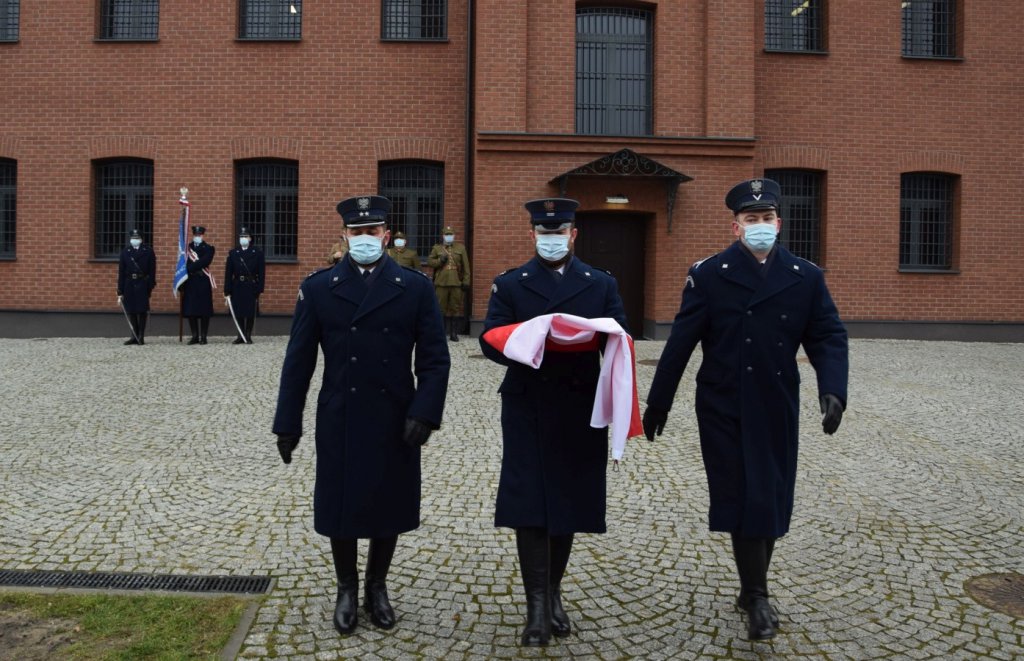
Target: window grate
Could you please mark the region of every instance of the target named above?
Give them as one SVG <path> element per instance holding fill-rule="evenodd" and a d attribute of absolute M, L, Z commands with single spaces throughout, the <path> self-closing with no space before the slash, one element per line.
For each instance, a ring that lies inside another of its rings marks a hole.
<path fill-rule="evenodd" d="M 235 210 L 236 234 L 244 226 L 253 234 L 252 239 L 261 245 L 267 260 L 294 260 L 297 256 L 298 226 L 298 164 L 293 162 L 260 161 L 236 164 L 236 206 Z"/>
<path fill-rule="evenodd" d="M 258 40 L 299 40 L 302 35 L 302 0 L 240 0 L 239 9 L 239 38 Z"/>
<path fill-rule="evenodd" d="M 390 163 L 379 165 L 379 193 L 390 199 L 393 205 L 389 216 L 392 233 L 399 231 L 405 232 L 409 248 L 416 249 L 423 262 L 430 249 L 440 238 L 444 219 L 444 165 L 417 163 Z"/>
<path fill-rule="evenodd" d="M 904 56 L 919 57 L 952 58 L 956 56 L 956 9 L 955 0 L 903 0 L 901 4 L 902 10 L 902 52 Z"/>
<path fill-rule="evenodd" d="M 806 51 L 819 52 L 824 49 L 824 34 L 823 27 L 824 21 L 823 0 L 765 0 L 765 48 L 768 50 L 801 52 Z"/>
<path fill-rule="evenodd" d="M 0 41 L 17 41 L 19 37 L 20 11 L 20 4 L 19 0 L 0 0 Z"/>
<path fill-rule="evenodd" d="M 381 38 L 387 40 L 447 40 L 447 0 L 384 0 L 382 5 Z"/>
<path fill-rule="evenodd" d="M 159 11 L 159 0 L 101 0 L 100 7 L 100 38 L 108 40 L 154 40 L 158 38 Z"/>
<path fill-rule="evenodd" d="M 138 229 L 144 237 L 152 237 L 153 215 L 153 165 L 151 161 L 121 160 L 96 164 L 95 258 L 113 258 L 118 257 L 132 229 Z"/>
<path fill-rule="evenodd" d="M 953 194 L 955 178 L 949 175 L 933 173 L 906 173 L 901 176 L 900 243 L 900 267 L 911 269 L 931 269 L 948 270 L 952 268 Z"/>
<path fill-rule="evenodd" d="M 16 234 L 16 208 L 17 186 L 17 162 L 10 159 L 0 159 L 0 258 L 15 258 Z"/>
<path fill-rule="evenodd" d="M 6 570 L 0 572 L 0 585 L 5 586 L 39 588 L 74 588 L 130 590 L 158 590 L 184 592 L 247 594 L 265 594 L 271 584 L 271 576 L 215 576 L 119 573 Z"/>
<path fill-rule="evenodd" d="M 782 244 L 794 254 L 820 265 L 821 209 L 822 174 L 818 172 L 779 169 L 766 171 L 764 176 L 779 183 L 781 191 L 781 206 L 779 214 L 783 221 L 779 239 Z"/>
<path fill-rule="evenodd" d="M 575 124 L 577 134 L 600 135 L 652 135 L 652 93 L 653 13 L 646 10 L 598 7 L 578 8 L 576 18 L 576 75 Z"/>

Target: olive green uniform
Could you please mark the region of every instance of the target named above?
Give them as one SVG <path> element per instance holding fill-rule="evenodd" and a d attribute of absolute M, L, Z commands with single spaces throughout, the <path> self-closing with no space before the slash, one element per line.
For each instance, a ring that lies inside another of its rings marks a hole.
<path fill-rule="evenodd" d="M 400 248 L 392 247 L 387 249 L 388 255 L 401 266 L 407 267 L 416 270 L 420 270 L 420 260 L 415 250 L 408 247 Z"/>
<path fill-rule="evenodd" d="M 428 264 L 435 270 L 433 279 L 436 294 L 449 331 L 449 338 L 457 341 L 457 325 L 455 319 L 462 314 L 463 288 L 468 288 L 471 281 L 469 258 L 465 246 L 457 242 L 450 245 L 442 244 L 435 244 L 428 258 Z"/>

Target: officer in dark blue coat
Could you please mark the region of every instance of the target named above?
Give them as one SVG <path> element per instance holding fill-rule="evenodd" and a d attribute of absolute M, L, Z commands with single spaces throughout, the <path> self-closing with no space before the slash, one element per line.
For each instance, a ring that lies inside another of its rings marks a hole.
<path fill-rule="evenodd" d="M 515 528 L 519 560 L 527 601 L 527 622 L 520 642 L 528 647 L 548 644 L 551 634 L 561 637 L 571 633 L 571 625 L 562 605 L 560 587 L 576 532 L 605 533 L 607 429 L 593 429 L 590 422 L 600 369 L 600 348 L 573 352 L 547 351 L 539 370 L 511 361 L 481 338 L 480 345 L 486 357 L 508 367 L 499 390 L 502 402 L 503 454 L 496 506 L 495 526 Z M 536 254 L 528 263 L 500 274 L 494 281 L 483 331 L 555 312 L 590 318 L 612 318 L 625 328 L 625 312 L 614 277 L 573 257 L 573 246 L 578 231 L 574 224 L 576 200 L 553 198 L 527 202 Z"/>
<path fill-rule="evenodd" d="M 282 373 L 273 431 L 278 437 L 278 448 L 286 465 L 303 431 L 302 419 L 307 391 L 321 348 L 325 363 L 316 416 L 316 477 L 314 503 L 315 531 L 330 538 L 338 585 L 338 594 L 333 620 L 336 630 L 345 635 L 356 627 L 358 584 L 356 563 L 358 538 L 370 538 L 366 573 L 364 606 L 373 624 L 388 630 L 396 624 L 385 583 L 399 534 L 419 527 L 420 486 L 420 447 L 440 425 L 451 364 L 441 316 L 430 278 L 416 270 L 403 268 L 384 253 L 391 235 L 385 224 L 391 201 L 381 196 L 368 195 L 343 200 L 337 207 L 344 221 L 348 252 L 336 265 L 312 274 L 301 284 Z"/>
<path fill-rule="evenodd" d="M 182 313 L 188 320 L 192 336 L 188 344 L 207 344 L 207 337 L 210 319 L 213 313 L 212 290 L 214 286 L 213 276 L 209 269 L 215 254 L 215 247 L 205 242 L 205 228 L 201 226 L 192 226 L 192 245 L 188 247 L 186 257 L 186 268 L 188 277 L 181 287 L 184 293 Z"/>
<path fill-rule="evenodd" d="M 248 229 L 244 227 L 239 232 L 239 247 L 231 250 L 225 264 L 224 292 L 226 299 L 230 297 L 230 304 L 237 322 L 243 333 L 232 344 L 252 344 L 252 332 L 257 311 L 259 296 L 264 292 L 265 268 L 264 252 L 252 245 L 252 236 Z"/>
<path fill-rule="evenodd" d="M 819 268 L 775 243 L 782 221 L 778 216 L 780 189 L 771 179 L 753 179 L 734 186 L 725 199 L 734 216 L 732 231 L 738 240 L 722 252 L 694 264 L 689 271 L 680 308 L 656 370 L 642 421 L 648 440 L 662 433 L 683 371 L 698 341 L 702 348 L 702 362 L 696 376 L 696 409 L 702 454 L 710 492 L 709 529 L 730 533 L 741 586 L 737 605 L 748 613 L 748 637 L 753 640 L 773 638 L 779 619 L 768 601 L 767 574 L 775 540 L 788 532 L 792 512 L 797 465 L 800 376 L 795 356 L 801 345 L 815 370 L 825 433 L 834 434 L 840 423 L 847 399 L 848 359 L 847 335 Z"/>
<path fill-rule="evenodd" d="M 118 300 L 129 320 L 133 331 L 133 336 L 123 343 L 126 345 L 143 344 L 150 302 L 151 293 L 156 283 L 156 255 L 149 246 L 144 244 L 140 232 L 135 228 L 130 234 L 129 245 L 121 251 L 119 261 L 117 291 Z"/>

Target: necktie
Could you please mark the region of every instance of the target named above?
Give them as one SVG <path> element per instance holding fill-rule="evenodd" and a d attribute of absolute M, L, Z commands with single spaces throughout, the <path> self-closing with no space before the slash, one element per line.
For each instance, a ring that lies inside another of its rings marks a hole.
<path fill-rule="evenodd" d="M 363 271 L 363 276 L 364 280 L 368 280 L 371 273 L 371 270 L 367 269 Z"/>

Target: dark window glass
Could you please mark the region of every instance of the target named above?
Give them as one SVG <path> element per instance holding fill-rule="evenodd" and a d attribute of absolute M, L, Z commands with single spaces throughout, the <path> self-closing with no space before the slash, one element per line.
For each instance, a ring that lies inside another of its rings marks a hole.
<path fill-rule="evenodd" d="M 780 184 L 782 200 L 779 215 L 783 221 L 779 239 L 782 244 L 793 253 L 816 264 L 820 263 L 821 220 L 822 216 L 822 173 L 802 170 L 767 170 L 764 177 L 772 179 Z"/>
<path fill-rule="evenodd" d="M 239 9 L 239 39 L 278 40 L 301 39 L 302 15 L 302 0 L 240 0 Z"/>
<path fill-rule="evenodd" d="M 940 58 L 956 56 L 956 9 L 955 0 L 903 0 L 901 4 L 902 10 L 902 55 L 907 56 L 930 57 Z"/>
<path fill-rule="evenodd" d="M 769 50 L 792 51 L 824 51 L 823 26 L 823 0 L 765 0 L 765 48 Z"/>
<path fill-rule="evenodd" d="M 955 178 L 949 175 L 934 173 L 909 173 L 901 175 L 900 242 L 900 268 L 947 269 L 952 269 L 953 199 Z"/>
<path fill-rule="evenodd" d="M 447 40 L 447 0 L 384 0 L 382 7 L 382 39 L 389 40 Z"/>
<path fill-rule="evenodd" d="M 118 160 L 99 163 L 95 166 L 96 183 L 95 242 L 95 258 L 116 258 L 126 244 L 131 230 L 138 229 L 146 241 L 152 241 L 153 215 L 153 165 L 151 161 L 133 160 Z"/>
<path fill-rule="evenodd" d="M 422 260 L 426 259 L 433 244 L 439 242 L 444 221 L 444 165 L 417 163 L 387 163 L 379 166 L 379 194 L 389 198 L 392 202 L 392 209 L 388 216 L 392 234 L 400 230 L 406 234 L 408 246 L 415 249 Z"/>
<path fill-rule="evenodd" d="M 15 161 L 8 159 L 0 159 L 0 258 L 15 258 L 16 230 L 16 201 L 17 167 Z"/>
<path fill-rule="evenodd" d="M 100 38 L 110 40 L 154 40 L 158 38 L 159 13 L 159 0 L 100 0 Z"/>
<path fill-rule="evenodd" d="M 599 7 L 577 9 L 576 21 L 576 111 L 575 124 L 577 133 L 595 135 L 652 135 L 652 57 L 653 13 L 645 10 Z"/>
<path fill-rule="evenodd" d="M 0 0 L 0 41 L 17 41 L 19 37 L 19 27 L 20 11 L 19 0 Z"/>
<path fill-rule="evenodd" d="M 236 164 L 236 203 L 235 207 L 236 233 L 244 226 L 252 233 L 253 241 L 260 246 L 268 260 L 294 260 L 297 256 L 298 226 L 298 164 L 294 162 L 270 161 L 251 161 Z"/>

